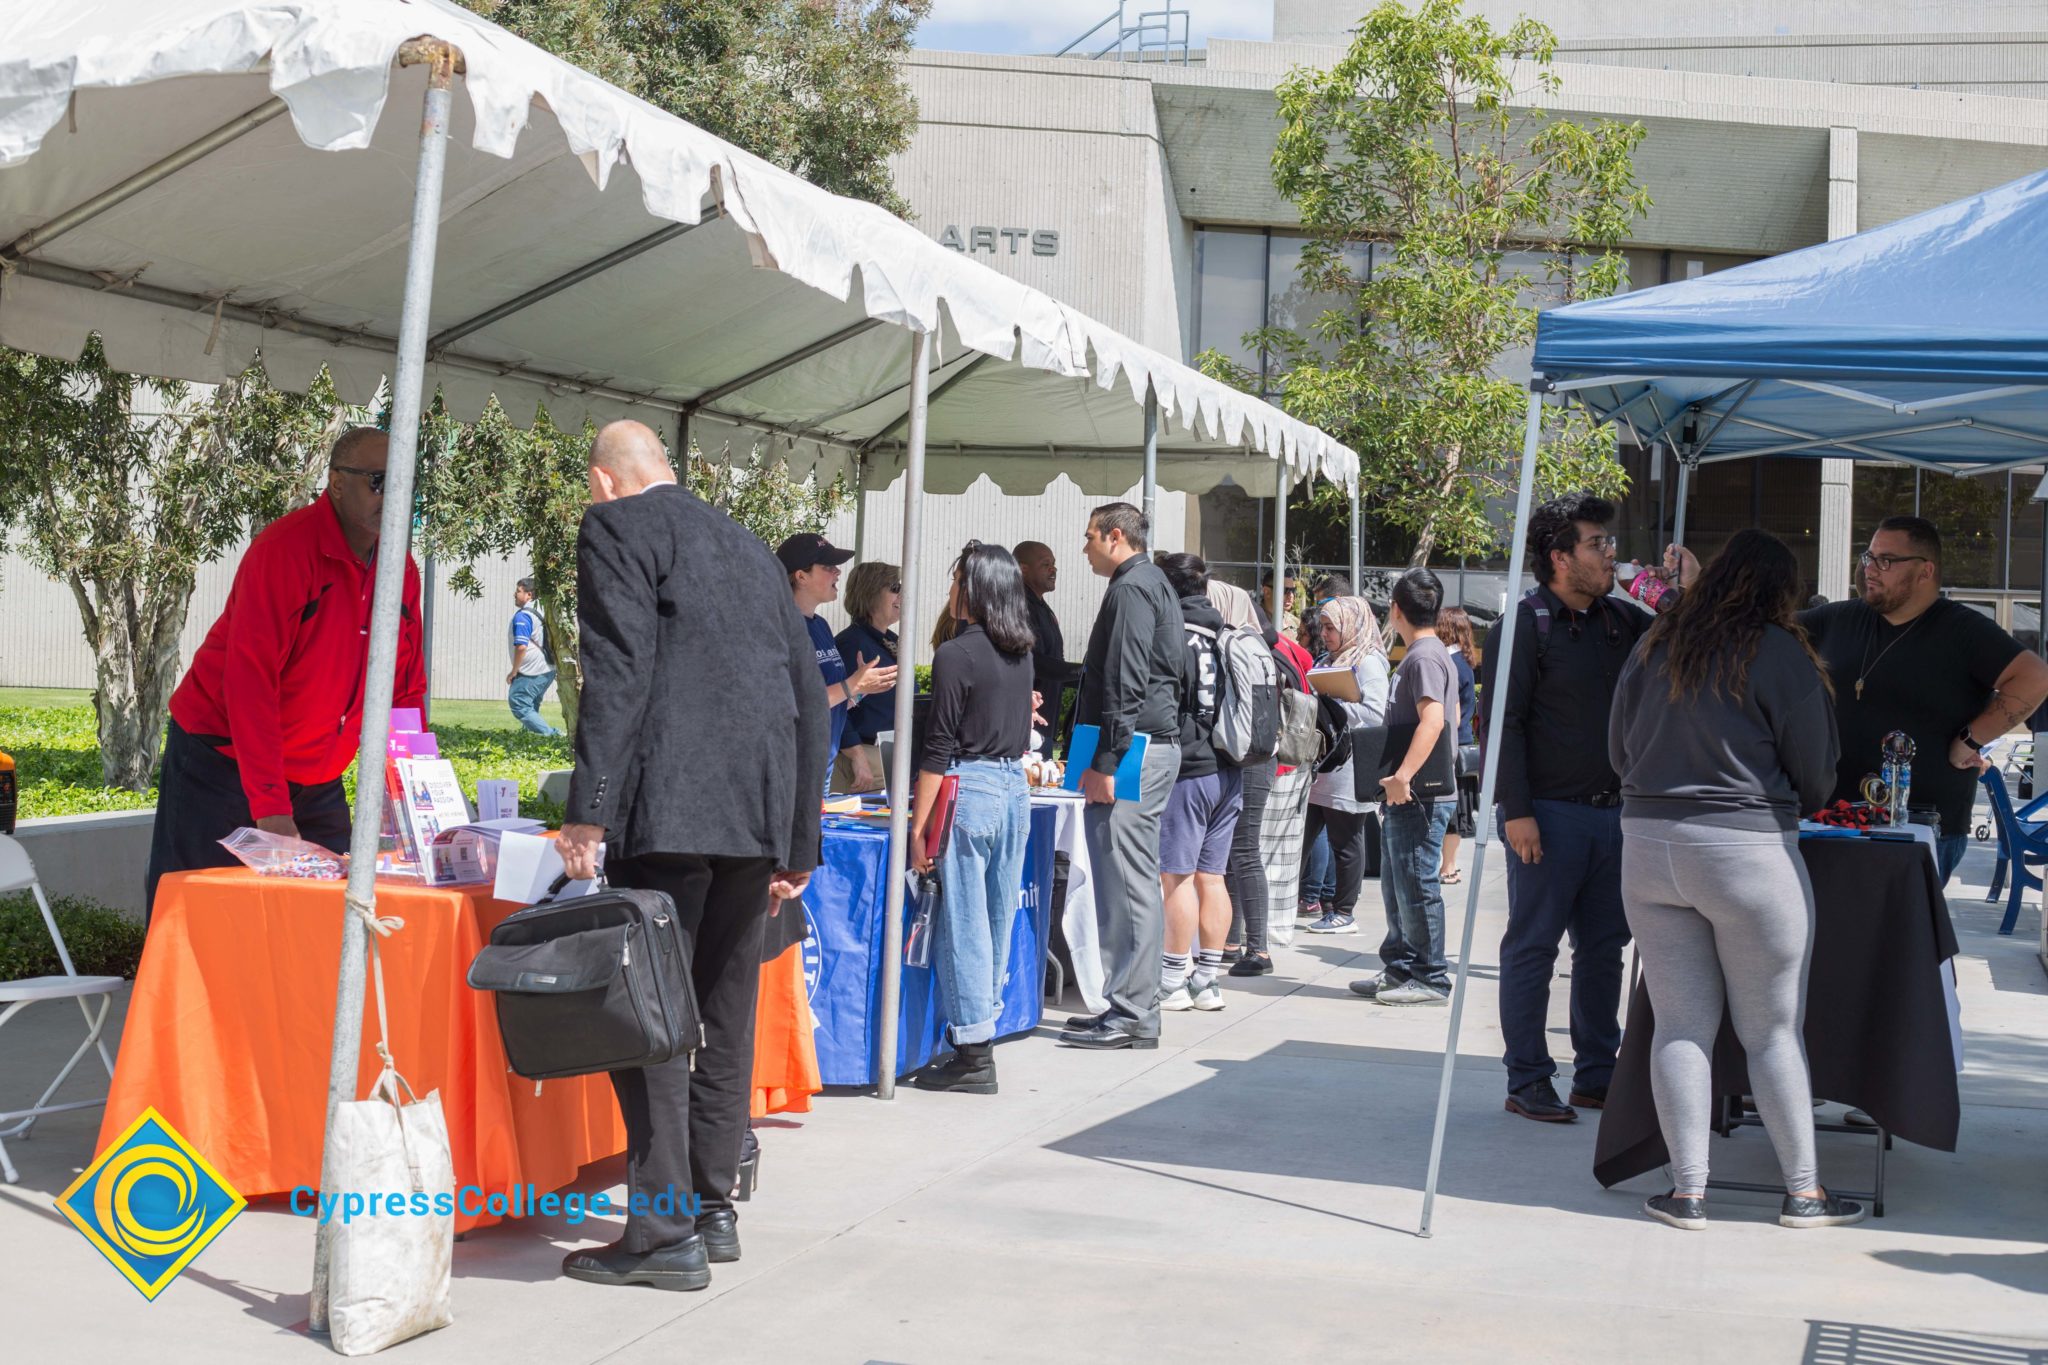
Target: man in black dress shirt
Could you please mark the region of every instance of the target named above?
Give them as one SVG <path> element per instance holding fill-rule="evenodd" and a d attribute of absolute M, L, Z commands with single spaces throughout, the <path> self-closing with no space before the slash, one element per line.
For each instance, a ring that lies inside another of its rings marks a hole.
<path fill-rule="evenodd" d="M 1160 974 L 1165 922 L 1160 867 L 1160 824 L 1180 768 L 1179 730 L 1184 671 L 1183 625 L 1177 596 L 1148 553 L 1149 521 L 1129 503 L 1112 503 L 1093 511 L 1083 548 L 1092 570 L 1109 581 L 1085 657 L 1076 722 L 1100 727 L 1099 745 L 1080 785 L 1088 803 L 1084 813 L 1109 1007 L 1101 1016 L 1071 1019 L 1059 1039 L 1070 1046 L 1101 1049 L 1158 1047 Z M 1148 737 L 1137 800 L 1117 799 L 1114 780 L 1120 764 L 1140 735 Z"/>
<path fill-rule="evenodd" d="M 1547 1032 L 1550 985 L 1562 939 L 1572 936 L 1571 1033 L 1575 1055 L 1571 1105 L 1602 1107 L 1620 1043 L 1619 1008 L 1628 931 L 1621 894 L 1620 783 L 1608 760 L 1607 729 L 1619 674 L 1652 617 L 1633 603 L 1610 595 L 1615 582 L 1615 538 L 1606 529 L 1617 513 L 1613 502 L 1580 492 L 1544 504 L 1531 517 L 1527 541 L 1536 586 L 1521 599 L 1500 744 L 1496 798 L 1508 851 L 1509 915 L 1501 949 L 1499 1001 L 1508 1076 L 1507 1111 L 1542 1122 L 1573 1122 L 1577 1111 L 1557 1098 Z M 1481 682 L 1490 698 L 1505 616 L 1488 637 Z M 1686 584 L 1698 573 L 1697 561 L 1680 549 L 1666 556 Z"/>
<path fill-rule="evenodd" d="M 640 422 L 623 421 L 600 430 L 588 457 L 592 502 L 578 530 L 577 563 L 583 692 L 574 771 L 558 847 L 571 877 L 593 876 L 600 841 L 607 841 L 606 873 L 614 886 L 660 890 L 673 899 L 684 938 L 703 1031 L 701 1048 L 658 1065 L 610 1073 L 627 1131 L 629 1213 L 620 1242 L 569 1253 L 563 1273 L 592 1283 L 692 1290 L 708 1286 L 711 1263 L 740 1259 L 733 1203 L 749 1109 L 757 990 L 770 901 L 796 897 L 816 865 L 820 843 L 820 793 L 829 756 L 830 712 L 811 637 L 781 568 L 758 538 L 678 485 L 658 437 Z"/>
<path fill-rule="evenodd" d="M 1055 552 L 1042 542 L 1028 541 L 1017 544 L 1012 553 L 1022 574 L 1035 640 L 1032 654 L 1034 687 L 1043 700 L 1044 725 L 1040 752 L 1050 755 L 1061 717 L 1062 689 L 1078 675 L 1079 667 L 1065 660 L 1063 633 L 1057 617 L 1045 599 L 1056 588 L 1058 568 Z"/>

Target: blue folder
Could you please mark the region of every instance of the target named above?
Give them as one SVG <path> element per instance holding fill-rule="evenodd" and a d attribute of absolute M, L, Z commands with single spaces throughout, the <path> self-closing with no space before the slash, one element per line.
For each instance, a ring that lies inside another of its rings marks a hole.
<path fill-rule="evenodd" d="M 1063 787 L 1068 790 L 1080 791 L 1082 775 L 1091 765 L 1100 741 L 1100 727 L 1089 724 L 1076 724 L 1066 751 Z M 1143 763 L 1150 744 L 1150 735 L 1137 733 L 1114 774 L 1114 794 L 1116 799 L 1135 802 L 1141 797 Z"/>

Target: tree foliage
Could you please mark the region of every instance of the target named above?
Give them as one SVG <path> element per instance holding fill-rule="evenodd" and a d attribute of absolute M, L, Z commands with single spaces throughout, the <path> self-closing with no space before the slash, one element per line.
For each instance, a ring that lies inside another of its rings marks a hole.
<path fill-rule="evenodd" d="M 1330 69 L 1297 68 L 1278 88 L 1282 129 L 1272 160 L 1275 186 L 1295 204 L 1307 235 L 1298 274 L 1303 290 L 1331 301 L 1304 333 L 1273 327 L 1247 335 L 1246 344 L 1269 354 L 1288 411 L 1330 432 L 1360 452 L 1364 504 L 1375 518 L 1414 537 L 1413 563 L 1432 554 L 1484 556 L 1503 539 L 1489 508 L 1513 491 L 1525 420 L 1526 390 L 1501 372 L 1503 357 L 1532 344 L 1539 304 L 1605 295 L 1622 285 L 1624 264 L 1617 247 L 1650 203 L 1631 166 L 1643 127 L 1604 120 L 1585 125 L 1549 116 L 1529 100 L 1556 91 L 1551 30 L 1526 17 L 1504 31 L 1461 13 L 1457 0 L 1424 0 L 1412 10 L 1390 0 L 1363 19 L 1345 56 Z M 1627 481 L 1613 454 L 1613 434 L 1580 414 L 1547 413 L 1537 479 L 1545 495 L 1572 487 L 1618 494 Z M 1200 359 L 1209 372 L 1249 388 L 1256 378 L 1213 350 Z M 1363 243 L 1374 244 L 1371 270 L 1359 268 Z"/>
<path fill-rule="evenodd" d="M 304 396 L 271 388 L 259 364 L 202 396 L 183 383 L 138 378 L 110 369 L 96 334 L 73 362 L 0 349 L 0 522 L 12 522 L 26 558 L 70 588 L 95 660 L 95 700 L 104 782 L 136 792 L 150 787 L 168 701 L 179 675 L 179 643 L 199 567 L 237 545 L 251 531 L 311 499 L 320 459 L 349 417 L 323 372 Z"/>
<path fill-rule="evenodd" d="M 908 207 L 895 190 L 886 161 L 907 148 L 916 123 L 916 107 L 897 66 L 931 0 L 559 0 L 459 0 L 463 4 L 533 43 L 830 191 L 878 203 L 905 217 Z"/>

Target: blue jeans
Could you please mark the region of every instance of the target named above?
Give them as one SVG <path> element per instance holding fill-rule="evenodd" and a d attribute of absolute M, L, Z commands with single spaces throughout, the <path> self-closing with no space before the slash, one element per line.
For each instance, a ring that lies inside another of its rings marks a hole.
<path fill-rule="evenodd" d="M 1390 984 L 1414 980 L 1434 989 L 1446 991 L 1451 987 L 1446 965 L 1444 910 L 1440 882 L 1443 838 L 1456 807 L 1453 800 L 1413 800 L 1401 805 L 1383 805 L 1380 814 L 1382 854 L 1380 880 L 1388 933 L 1378 951 Z"/>
<path fill-rule="evenodd" d="M 1936 858 L 1939 883 L 1944 890 L 1967 850 L 1970 842 L 1969 835 L 1937 837 L 1936 841 Z"/>
<path fill-rule="evenodd" d="M 1510 1092 L 1557 1075 L 1547 1036 L 1550 989 L 1561 941 L 1571 936 L 1570 1031 L 1575 1053 L 1574 1089 L 1584 1091 L 1609 1085 L 1621 1039 L 1620 1006 L 1623 981 L 1623 951 L 1630 938 L 1621 892 L 1622 846 L 1620 810 L 1564 801 L 1534 800 L 1543 854 L 1539 863 L 1525 864 L 1506 842 L 1504 813 L 1500 824 L 1508 874 L 1508 925 L 1501 944 L 1499 1003 Z"/>
<path fill-rule="evenodd" d="M 1305 855 L 1298 898 L 1302 903 L 1316 902 L 1327 906 L 1334 898 L 1336 890 L 1334 864 L 1326 830 L 1318 830 Z"/>
<path fill-rule="evenodd" d="M 940 889 L 933 958 L 941 1006 L 955 1044 L 988 1042 L 994 1037 L 1014 918 L 1020 901 L 1030 818 L 1029 794 L 1020 759 L 956 761 L 950 771 L 960 782 L 951 830 L 936 865 Z"/>
<path fill-rule="evenodd" d="M 527 731 L 543 735 L 557 735 L 561 733 L 540 716 L 538 709 L 548 690 L 556 681 L 557 673 L 552 669 L 541 675 L 518 675 L 509 686 L 508 703 L 511 713 Z"/>

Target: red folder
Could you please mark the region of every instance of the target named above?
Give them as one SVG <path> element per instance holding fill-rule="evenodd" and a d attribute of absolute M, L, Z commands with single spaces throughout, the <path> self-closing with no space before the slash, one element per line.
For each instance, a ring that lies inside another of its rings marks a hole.
<path fill-rule="evenodd" d="M 948 775 L 943 778 L 935 799 L 932 814 L 926 825 L 924 851 L 925 855 L 936 860 L 942 852 L 953 821 L 957 801 L 959 781 L 957 775 Z"/>

